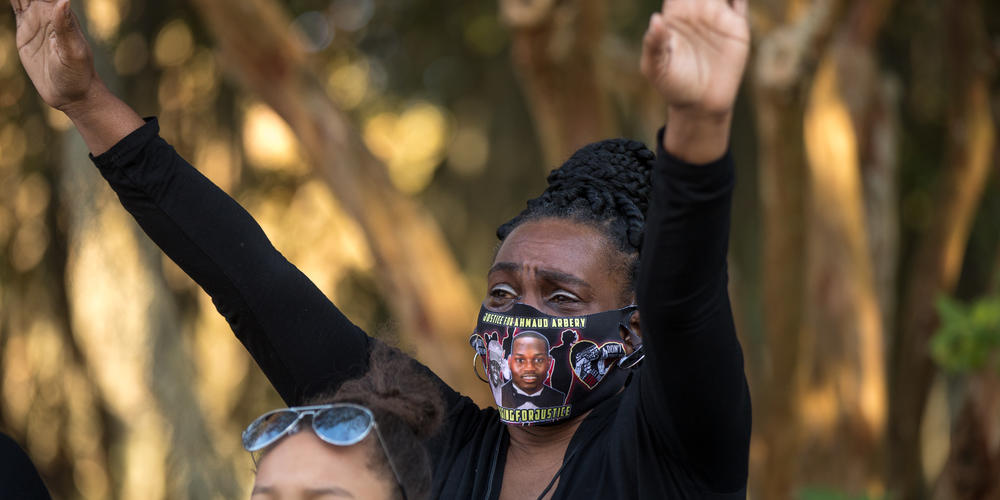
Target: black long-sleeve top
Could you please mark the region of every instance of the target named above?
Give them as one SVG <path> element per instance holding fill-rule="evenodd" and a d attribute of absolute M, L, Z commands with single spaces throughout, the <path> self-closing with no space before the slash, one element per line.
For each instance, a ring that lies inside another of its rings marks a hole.
<path fill-rule="evenodd" d="M 726 265 L 733 172 L 730 155 L 706 165 L 688 165 L 658 148 L 637 287 L 646 359 L 619 394 L 595 407 L 578 428 L 569 445 L 554 498 L 745 498 L 750 430 L 750 400 L 728 298 Z M 159 135 L 154 118 L 93 161 L 145 232 L 212 297 L 212 301 L 285 401 L 296 405 L 320 391 L 366 372 L 371 338 L 345 317 L 311 281 L 275 249 L 250 214 L 185 161 Z M 494 499 L 499 497 L 509 437 L 494 408 L 482 409 L 437 378 L 446 402 L 446 422 L 427 444 L 434 466 L 433 498 Z"/>
<path fill-rule="evenodd" d="M 12 498 L 28 500 L 49 500 L 51 497 L 38 471 L 24 450 L 12 438 L 0 432 L 0 498 Z"/>

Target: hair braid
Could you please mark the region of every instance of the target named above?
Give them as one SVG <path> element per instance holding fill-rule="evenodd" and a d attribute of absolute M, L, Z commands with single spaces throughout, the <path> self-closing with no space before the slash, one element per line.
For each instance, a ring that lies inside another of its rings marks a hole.
<path fill-rule="evenodd" d="M 644 230 L 645 214 L 649 205 L 650 183 L 654 154 L 640 142 L 627 139 L 610 139 L 587 145 L 579 149 L 562 165 L 547 176 L 548 186 L 541 195 L 527 202 L 527 208 L 497 229 L 497 236 L 502 241 L 518 226 L 527 221 L 549 217 L 569 219 L 588 224 L 602 231 L 619 251 L 623 252 L 630 260 L 628 282 L 633 283 Z"/>

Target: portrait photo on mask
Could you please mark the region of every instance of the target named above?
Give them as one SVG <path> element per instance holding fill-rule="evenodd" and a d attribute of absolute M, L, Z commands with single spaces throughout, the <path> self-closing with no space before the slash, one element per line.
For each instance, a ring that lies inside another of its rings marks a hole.
<path fill-rule="evenodd" d="M 525 425 L 559 421 L 579 415 L 616 392 L 623 384 L 627 372 L 617 368 L 617 361 L 626 354 L 619 329 L 624 325 L 634 308 L 627 308 L 578 317 L 551 317 L 523 303 L 501 313 L 482 308 L 476 330 L 469 341 L 481 357 L 486 381 L 491 388 L 503 422 Z"/>

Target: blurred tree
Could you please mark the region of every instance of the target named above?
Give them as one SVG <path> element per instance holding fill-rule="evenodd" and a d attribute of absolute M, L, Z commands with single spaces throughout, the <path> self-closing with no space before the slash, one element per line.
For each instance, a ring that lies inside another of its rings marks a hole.
<path fill-rule="evenodd" d="M 368 151 L 357 132 L 332 101 L 309 66 L 301 40 L 286 28 L 291 22 L 276 1 L 266 0 L 240 1 L 194 0 L 208 27 L 213 31 L 224 60 L 242 83 L 252 89 L 288 123 L 323 179 L 348 213 L 358 221 L 376 262 L 375 269 L 384 295 L 392 306 L 403 340 L 416 348 L 416 356 L 454 388 L 485 403 L 489 401 L 481 384 L 467 376 L 468 364 L 462 361 L 469 330 L 454 318 L 474 317 L 475 302 L 434 220 L 392 184 L 383 165 Z M 256 26 L 252 32 L 246 26 Z"/>
<path fill-rule="evenodd" d="M 762 401 L 757 412 L 757 443 L 764 448 L 762 461 L 755 464 L 753 486 L 763 498 L 789 498 L 797 483 L 799 455 L 801 451 L 803 417 L 800 402 L 807 366 L 802 360 L 806 342 L 803 333 L 806 302 L 806 244 L 808 181 L 805 149 L 802 141 L 787 138 L 802 137 L 807 85 L 816 54 L 826 42 L 837 19 L 839 4 L 833 1 L 816 1 L 804 12 L 777 2 L 756 3 L 752 19 L 758 47 L 751 68 L 759 151 L 760 198 L 763 209 L 763 307 L 766 351 L 769 367 L 760 383 L 754 386 L 754 396 Z"/>
<path fill-rule="evenodd" d="M 937 190 L 932 203 L 934 209 L 926 231 L 921 238 L 910 266 L 904 275 L 908 277 L 901 304 L 899 329 L 894 339 L 890 369 L 889 442 L 890 486 L 904 499 L 925 498 L 925 480 L 922 474 L 920 425 L 935 371 L 928 346 L 930 339 L 938 324 L 934 303 L 939 294 L 953 292 L 958 280 L 973 218 L 981 198 L 995 150 L 996 133 L 989 92 L 993 69 L 988 55 L 990 46 L 982 15 L 982 3 L 972 0 L 957 0 L 940 3 L 947 43 L 943 52 L 948 101 L 945 137 L 946 150 Z"/>
<path fill-rule="evenodd" d="M 874 42 L 890 7 L 891 1 L 851 1 L 818 64 L 804 116 L 804 139 L 809 164 L 806 323 L 808 349 L 803 353 L 808 367 L 802 404 L 808 427 L 806 464 L 801 465 L 807 479 L 841 485 L 854 492 L 864 492 L 868 485 L 881 480 L 883 433 L 886 415 L 885 367 L 884 363 L 885 317 L 880 297 L 891 301 L 891 287 L 877 287 L 875 268 L 895 269 L 895 211 L 889 208 L 895 201 L 896 144 L 892 114 L 897 104 L 884 92 L 886 79 L 875 58 Z M 890 251 L 876 252 L 869 227 L 873 223 L 884 231 L 875 233 Z M 828 465 L 832 459 L 844 465 L 832 470 Z M 873 184 L 881 189 L 865 189 Z"/>
<path fill-rule="evenodd" d="M 577 149 L 585 144 L 616 135 L 619 128 L 612 113 L 607 83 L 614 80 L 601 80 L 602 67 L 608 64 L 600 49 L 606 35 L 605 25 L 609 6 L 600 0 L 584 0 L 569 2 L 557 2 L 553 0 L 499 0 L 499 7 L 503 20 L 512 32 L 512 56 L 534 120 L 536 132 L 544 151 L 547 168 L 560 164 Z M 641 78 L 632 67 L 633 79 Z M 620 76 L 616 80 L 629 80 Z"/>

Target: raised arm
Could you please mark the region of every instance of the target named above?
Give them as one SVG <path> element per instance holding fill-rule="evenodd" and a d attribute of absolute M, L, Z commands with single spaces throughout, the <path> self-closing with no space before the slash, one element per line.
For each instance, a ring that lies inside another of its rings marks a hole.
<path fill-rule="evenodd" d="M 255 221 L 243 208 L 181 158 L 158 134 L 156 121 L 145 122 L 128 106 L 111 94 L 95 73 L 90 48 L 67 1 L 11 0 L 17 20 L 17 45 L 22 62 L 44 102 L 68 114 L 95 156 L 94 160 L 126 208 L 158 246 L 212 296 L 213 302 L 286 402 L 297 403 L 344 380 L 361 375 L 367 367 L 369 338 L 338 311 L 314 284 L 275 249 Z"/>
<path fill-rule="evenodd" d="M 658 158 L 653 177 L 653 194 L 647 217 L 637 292 L 647 356 L 640 379 L 643 409 L 653 422 L 670 422 L 669 435 L 680 444 L 680 453 L 707 488 L 716 492 L 738 491 L 746 486 L 750 429 L 750 400 L 743 369 L 742 353 L 736 337 L 728 298 L 726 267 L 733 175 L 728 149 L 732 109 L 749 49 L 746 0 L 666 0 L 662 12 L 653 15 L 643 44 L 642 71 L 669 103 L 669 118 L 665 133 L 658 138 Z"/>

